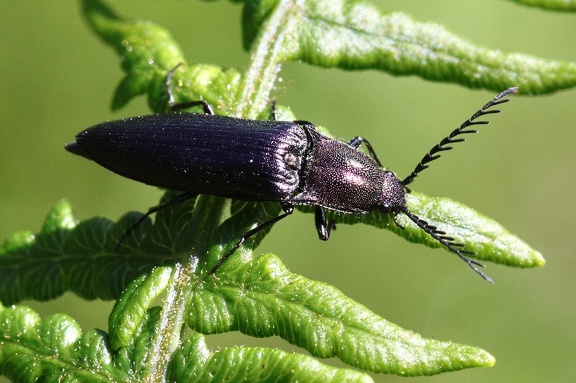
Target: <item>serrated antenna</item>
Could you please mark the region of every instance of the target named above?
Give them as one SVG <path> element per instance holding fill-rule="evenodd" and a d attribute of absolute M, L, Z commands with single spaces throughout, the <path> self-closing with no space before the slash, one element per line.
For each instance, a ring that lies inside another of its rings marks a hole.
<path fill-rule="evenodd" d="M 465 141 L 465 139 L 459 136 L 466 134 L 477 133 L 475 129 L 466 130 L 469 126 L 489 124 L 489 121 L 477 121 L 478 118 L 485 115 L 499 113 L 501 110 L 491 109 L 491 108 L 497 105 L 505 103 L 510 100 L 506 98 L 503 98 L 510 94 L 516 93 L 518 89 L 517 87 L 512 87 L 507 89 L 499 94 L 486 104 L 459 127 L 453 131 L 430 150 L 422 159 L 411 174 L 402 181 L 402 185 L 406 186 L 413 182 L 416 176 L 421 172 L 429 167 L 429 163 L 441 157 L 440 152 L 450 150 L 454 147 L 447 145 Z"/>

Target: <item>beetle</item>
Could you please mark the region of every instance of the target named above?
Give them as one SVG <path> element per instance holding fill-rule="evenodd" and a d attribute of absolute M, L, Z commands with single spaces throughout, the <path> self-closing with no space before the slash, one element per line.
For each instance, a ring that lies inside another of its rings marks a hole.
<path fill-rule="evenodd" d="M 178 109 L 201 105 L 205 113 L 176 113 L 142 116 L 101 123 L 79 133 L 75 141 L 64 146 L 68 151 L 86 158 L 122 176 L 151 185 L 185 192 L 173 200 L 152 208 L 133 226 L 124 235 L 118 244 L 140 223 L 148 216 L 164 207 L 199 194 L 206 194 L 248 201 L 275 201 L 280 203 L 283 213 L 258 225 L 245 233 L 211 270 L 211 274 L 251 236 L 292 214 L 296 205 L 315 205 L 315 225 L 320 239 L 328 240 L 335 223 L 327 219 L 326 210 L 347 214 L 364 215 L 376 209 L 384 214 L 392 214 L 397 226 L 396 216 L 402 213 L 438 242 L 457 255 L 485 280 L 492 283 L 492 279 L 477 268 L 484 265 L 468 257 L 473 254 L 445 233 L 414 214 L 407 207 L 405 195 L 409 191 L 408 186 L 430 162 L 439 158 L 440 152 L 452 149 L 451 144 L 464 141 L 460 135 L 477 132 L 469 126 L 489 123 L 477 120 L 480 116 L 500 112 L 491 107 L 509 101 L 505 96 L 516 92 L 518 88 L 510 88 L 499 94 L 427 153 L 409 176 L 401 180 L 391 171 L 384 168 L 369 141 L 359 135 L 348 142 L 337 141 L 319 132 L 309 121 L 277 121 L 273 107 L 273 120 L 252 120 L 215 115 L 208 103 L 197 101 L 175 106 L 170 85 L 173 70 L 167 79 L 171 108 Z M 368 155 L 359 150 L 363 143 L 367 147 Z"/>

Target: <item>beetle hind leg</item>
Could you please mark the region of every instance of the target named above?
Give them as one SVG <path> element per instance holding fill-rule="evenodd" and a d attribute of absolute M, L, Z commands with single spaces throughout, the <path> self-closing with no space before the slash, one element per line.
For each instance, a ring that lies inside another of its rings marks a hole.
<path fill-rule="evenodd" d="M 215 276 L 216 271 L 246 240 L 260 232 L 262 230 L 272 225 L 290 215 L 293 213 L 294 209 L 292 205 L 282 205 L 282 209 L 284 210 L 284 213 L 263 223 L 248 231 L 243 233 L 239 241 L 235 243 L 233 247 L 223 256 L 220 258 L 210 271 L 209 275 L 210 274 Z"/>
<path fill-rule="evenodd" d="M 169 101 L 170 111 L 177 111 L 200 105 L 201 105 L 205 114 L 213 115 L 215 114 L 211 106 L 207 102 L 203 101 L 192 101 L 180 103 L 175 103 L 172 84 L 172 79 L 175 72 L 183 63 L 179 63 L 169 72 L 166 78 L 166 84 Z"/>

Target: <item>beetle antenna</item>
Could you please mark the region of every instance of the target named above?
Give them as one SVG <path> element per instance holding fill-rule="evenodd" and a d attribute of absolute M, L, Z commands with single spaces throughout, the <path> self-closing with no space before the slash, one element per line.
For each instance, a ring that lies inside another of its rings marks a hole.
<path fill-rule="evenodd" d="M 419 227 L 444 246 L 459 256 L 464 261 L 479 275 L 485 280 L 493 285 L 493 280 L 479 269 L 478 267 L 485 267 L 485 265 L 468 257 L 467 255 L 473 255 L 476 253 L 461 249 L 464 245 L 455 241 L 453 237 L 448 236 L 445 232 L 432 225 L 409 211 L 407 207 L 404 207 L 400 210 L 407 216 Z"/>
<path fill-rule="evenodd" d="M 467 130 L 465 129 L 471 126 L 488 124 L 488 121 L 475 121 L 480 117 L 489 114 L 499 113 L 501 110 L 491 109 L 491 108 L 497 105 L 505 103 L 509 101 L 505 96 L 518 92 L 518 87 L 513 87 L 507 89 L 499 94 L 486 104 L 459 127 L 453 131 L 446 137 L 431 149 L 422 159 L 411 174 L 402 181 L 402 185 L 406 186 L 413 182 L 416 176 L 421 172 L 429 167 L 427 164 L 441 157 L 440 152 L 450 150 L 454 147 L 448 145 L 465 141 L 463 137 L 455 138 L 463 134 L 478 133 L 473 129 Z"/>

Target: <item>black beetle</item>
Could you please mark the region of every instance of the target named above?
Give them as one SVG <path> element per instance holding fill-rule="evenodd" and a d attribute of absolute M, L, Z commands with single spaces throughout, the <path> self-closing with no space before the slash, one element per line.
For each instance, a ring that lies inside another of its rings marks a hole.
<path fill-rule="evenodd" d="M 277 201 L 282 205 L 283 213 L 245 233 L 229 252 L 224 255 L 212 269 L 211 274 L 248 238 L 265 228 L 293 213 L 294 205 L 315 205 L 315 223 L 320 239 L 327 240 L 334 223 L 326 219 L 325 209 L 347 214 L 362 215 L 376 209 L 386 214 L 405 214 L 419 227 L 466 262 L 470 267 L 487 281 L 492 280 L 475 266 L 484 266 L 466 255 L 474 254 L 463 249 L 454 239 L 409 211 L 405 199 L 407 187 L 421 171 L 427 168 L 426 164 L 440 157 L 439 152 L 452 149 L 448 144 L 464 141 L 459 135 L 477 131 L 464 129 L 470 126 L 489 122 L 475 120 L 482 115 L 500 112 L 489 108 L 508 101 L 505 96 L 516 92 L 518 88 L 509 88 L 498 95 L 426 154 L 409 176 L 402 181 L 392 172 L 383 168 L 370 143 L 362 137 L 356 137 L 348 142 L 337 141 L 318 132 L 312 123 L 305 121 L 272 121 L 250 120 L 214 115 L 209 105 L 200 101 L 178 105 L 177 108 L 202 105 L 206 114 L 176 113 L 135 117 L 96 125 L 78 134 L 75 141 L 66 145 L 66 150 L 91 160 L 120 175 L 151 185 L 186 192 L 174 200 L 150 209 L 122 238 L 147 216 L 163 207 L 199 194 L 206 194 L 250 201 Z M 358 150 L 363 142 L 367 146 L 369 156 Z M 174 107 L 172 94 L 169 85 L 170 105 Z M 166 80 L 170 85 L 172 71 Z"/>

